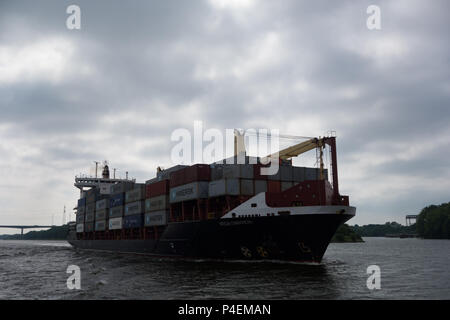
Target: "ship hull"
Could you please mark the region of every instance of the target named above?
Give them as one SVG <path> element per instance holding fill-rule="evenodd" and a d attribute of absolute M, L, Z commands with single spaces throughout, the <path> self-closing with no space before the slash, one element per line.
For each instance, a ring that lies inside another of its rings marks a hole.
<path fill-rule="evenodd" d="M 82 240 L 68 239 L 69 243 L 76 248 L 120 252 L 144 254 L 168 257 L 176 257 L 200 259 L 255 260 L 274 260 L 308 262 L 320 262 L 337 228 L 343 223 L 353 217 L 353 215 L 331 213 L 329 214 L 310 214 L 279 216 L 251 217 L 170 223 L 158 240 L 149 239 L 135 240 Z"/>

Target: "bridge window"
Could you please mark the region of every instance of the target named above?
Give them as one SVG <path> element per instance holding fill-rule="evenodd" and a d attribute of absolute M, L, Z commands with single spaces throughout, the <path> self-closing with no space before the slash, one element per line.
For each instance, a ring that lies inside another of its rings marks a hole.
<path fill-rule="evenodd" d="M 251 206 L 252 207 L 257 207 L 257 204 L 256 203 L 252 203 Z"/>

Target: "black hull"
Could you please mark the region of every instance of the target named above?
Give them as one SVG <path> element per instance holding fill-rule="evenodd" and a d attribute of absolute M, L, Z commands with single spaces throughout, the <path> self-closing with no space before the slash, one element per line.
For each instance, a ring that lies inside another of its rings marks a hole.
<path fill-rule="evenodd" d="M 80 240 L 68 239 L 69 243 L 77 248 L 121 252 L 145 254 L 169 257 L 220 259 L 276 260 L 310 262 L 320 262 L 328 245 L 339 225 L 350 219 L 351 215 L 332 213 L 334 214 L 316 214 L 264 217 L 224 219 L 174 223 L 170 223 L 159 240 Z"/>

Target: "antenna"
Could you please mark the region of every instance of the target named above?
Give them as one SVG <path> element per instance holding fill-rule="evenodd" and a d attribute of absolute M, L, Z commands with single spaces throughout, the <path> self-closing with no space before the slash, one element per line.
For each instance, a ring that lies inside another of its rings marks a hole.
<path fill-rule="evenodd" d="M 66 221 L 66 207 L 64 204 L 63 219 L 62 224 L 65 225 Z"/>
<path fill-rule="evenodd" d="M 97 178 L 98 166 L 100 163 L 99 161 L 94 161 L 95 165 L 96 165 L 95 172 L 95 178 Z"/>

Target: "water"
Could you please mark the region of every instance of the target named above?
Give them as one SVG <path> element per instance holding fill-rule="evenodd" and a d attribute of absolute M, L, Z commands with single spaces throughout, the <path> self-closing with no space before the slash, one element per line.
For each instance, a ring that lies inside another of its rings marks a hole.
<path fill-rule="evenodd" d="M 387 238 L 365 238 L 365 243 L 330 244 L 323 261 L 320 265 L 273 262 L 242 262 L 194 261 L 153 258 L 148 256 L 75 250 L 66 241 L 0 241 L 0 299 L 450 299 L 450 240 L 397 239 Z M 378 265 L 381 269 L 381 290 L 369 290 L 366 285 L 368 265 Z M 65 272 L 69 265 L 78 265 L 81 270 L 81 290 L 69 290 L 65 284 L 70 275 Z"/>

